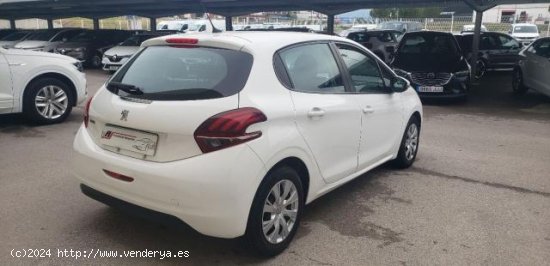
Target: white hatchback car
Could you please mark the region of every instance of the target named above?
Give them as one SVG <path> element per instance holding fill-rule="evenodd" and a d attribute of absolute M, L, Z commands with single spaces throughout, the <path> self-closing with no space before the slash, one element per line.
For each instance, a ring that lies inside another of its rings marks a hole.
<path fill-rule="evenodd" d="M 142 49 L 109 80 L 87 104 L 84 123 L 77 133 L 74 144 L 73 170 L 86 195 L 111 205 L 134 209 L 138 207 L 146 212 L 177 217 L 202 234 L 225 238 L 245 237 L 254 249 L 264 255 L 275 255 L 284 250 L 295 234 L 305 205 L 339 186 L 388 161 L 399 167 L 408 167 L 415 161 L 422 118 L 422 106 L 416 92 L 373 54 L 355 42 L 339 37 L 314 34 L 274 32 L 233 32 L 227 33 L 161 37 L 144 42 Z"/>
<path fill-rule="evenodd" d="M 514 70 L 513 83 L 513 89 L 515 93 L 520 94 L 524 93 L 529 89 L 535 90 L 550 97 L 550 37 L 539 39 L 520 52 L 520 59 L 518 65 Z"/>
<path fill-rule="evenodd" d="M 50 53 L 11 49 L 7 50 L 0 47 L 0 114 L 19 113 L 23 112 L 27 118 L 38 124 L 50 124 L 64 121 L 70 113 L 73 107 L 86 99 L 86 81 L 81 62 L 69 57 Z"/>

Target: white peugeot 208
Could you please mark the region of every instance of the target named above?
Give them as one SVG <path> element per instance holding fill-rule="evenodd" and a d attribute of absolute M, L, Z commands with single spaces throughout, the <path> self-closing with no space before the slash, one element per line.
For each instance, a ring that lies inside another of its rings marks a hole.
<path fill-rule="evenodd" d="M 264 255 L 275 255 L 283 251 L 295 235 L 305 205 L 335 188 L 388 161 L 400 169 L 410 166 L 417 155 L 422 117 L 422 106 L 416 92 L 373 54 L 355 42 L 340 37 L 303 33 L 261 32 L 169 36 L 150 40 L 87 102 L 83 124 L 75 137 L 73 168 L 85 194 L 104 203 L 153 215 L 176 218 L 203 234 L 223 238 L 244 237 L 253 249 Z"/>

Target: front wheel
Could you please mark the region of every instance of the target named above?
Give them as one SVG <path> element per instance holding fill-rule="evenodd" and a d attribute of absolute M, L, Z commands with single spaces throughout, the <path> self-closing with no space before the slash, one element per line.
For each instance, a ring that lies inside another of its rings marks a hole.
<path fill-rule="evenodd" d="M 404 133 L 398 153 L 397 157 L 392 162 L 393 166 L 403 169 L 411 166 L 415 161 L 419 146 L 420 122 L 418 118 L 412 117 L 409 122 Z"/>
<path fill-rule="evenodd" d="M 37 124 L 52 124 L 62 122 L 68 117 L 71 112 L 73 104 L 71 95 L 71 91 L 68 85 L 58 79 L 52 78 L 44 78 L 33 82 L 28 86 L 24 96 L 24 113 L 28 119 Z"/>
<path fill-rule="evenodd" d="M 482 59 L 478 59 L 477 63 L 476 64 L 476 69 L 475 78 L 477 79 L 481 79 L 486 74 L 487 70 L 487 66 L 486 62 Z"/>
<path fill-rule="evenodd" d="M 522 73 L 520 69 L 515 69 L 514 71 L 512 83 L 512 86 L 514 94 L 518 94 L 518 95 L 526 93 L 528 89 L 525 85 Z"/>
<path fill-rule="evenodd" d="M 254 251 L 260 255 L 269 257 L 277 255 L 286 249 L 296 233 L 299 225 L 305 202 L 302 184 L 298 174 L 294 169 L 284 166 L 270 171 L 260 186 L 256 194 L 250 213 L 245 237 L 249 245 Z"/>

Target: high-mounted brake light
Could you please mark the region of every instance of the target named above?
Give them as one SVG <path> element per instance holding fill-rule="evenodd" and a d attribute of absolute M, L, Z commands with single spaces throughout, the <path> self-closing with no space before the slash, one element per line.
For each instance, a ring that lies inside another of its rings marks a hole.
<path fill-rule="evenodd" d="M 88 100 L 86 103 L 84 111 L 84 124 L 87 129 L 89 122 L 89 112 L 90 106 L 93 98 L 93 94 Z"/>
<path fill-rule="evenodd" d="M 262 135 L 261 131 L 246 133 L 247 128 L 252 125 L 258 123 L 263 122 L 267 120 L 266 116 L 259 110 L 255 108 L 248 107 L 246 108 L 241 108 L 218 114 L 208 119 L 200 125 L 194 133 L 194 137 L 198 145 L 203 152 L 206 153 L 234 146 L 258 138 Z"/>
<path fill-rule="evenodd" d="M 173 44 L 191 45 L 199 44 L 198 43 L 198 39 L 192 38 L 168 38 L 167 40 L 166 38 L 166 43 Z"/>

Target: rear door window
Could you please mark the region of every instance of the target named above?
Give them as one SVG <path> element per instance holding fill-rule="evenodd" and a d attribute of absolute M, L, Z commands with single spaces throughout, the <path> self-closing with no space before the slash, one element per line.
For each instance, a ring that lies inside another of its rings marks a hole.
<path fill-rule="evenodd" d="M 311 93 L 345 93 L 345 88 L 342 76 L 340 72 L 334 56 L 328 44 L 324 43 L 318 43 L 314 44 L 306 44 L 286 49 L 280 52 L 280 57 L 292 83 L 293 89 L 297 91 Z"/>
<path fill-rule="evenodd" d="M 142 50 L 134 59 L 126 64 L 112 79 L 108 85 L 109 90 L 122 96 L 128 96 L 133 98 L 153 100 L 194 100 L 220 98 L 234 95 L 243 89 L 245 85 L 251 70 L 253 59 L 252 55 L 244 52 L 224 49 L 202 47 L 188 48 L 165 46 L 153 46 Z M 123 86 L 131 86 L 138 88 L 140 92 L 129 93 L 118 87 Z"/>

